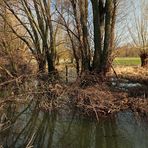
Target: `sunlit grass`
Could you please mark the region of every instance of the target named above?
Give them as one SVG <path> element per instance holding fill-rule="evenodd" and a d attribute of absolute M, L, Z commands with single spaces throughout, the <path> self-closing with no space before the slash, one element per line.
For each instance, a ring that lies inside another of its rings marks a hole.
<path fill-rule="evenodd" d="M 128 66 L 137 66 L 141 64 L 140 58 L 136 57 L 117 57 L 119 58 L 115 58 L 114 63 L 113 61 L 114 65 Z"/>

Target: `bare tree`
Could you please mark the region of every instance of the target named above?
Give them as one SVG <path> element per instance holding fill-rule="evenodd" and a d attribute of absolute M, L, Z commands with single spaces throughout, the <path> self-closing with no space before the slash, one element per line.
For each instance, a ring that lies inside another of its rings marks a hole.
<path fill-rule="evenodd" d="M 0 37 L 1 35 L 0 42 L 0 62 L 0 68 L 1 70 L 6 72 L 9 76 L 13 77 L 19 75 L 21 71 L 22 70 L 26 70 L 25 72 L 27 73 L 27 66 L 28 68 L 30 67 L 26 65 L 27 63 L 27 61 L 25 57 L 28 56 L 28 57 L 29 59 L 29 54 L 27 55 L 27 54 L 25 51 L 24 53 L 25 45 L 11 30 L 11 29 L 4 20 L 0 17 L 1 24 L 0 25 Z M 0 13 L 2 13 L 4 17 L 5 15 L 5 20 L 11 24 L 12 25 L 16 25 L 15 19 L 8 13 L 6 8 L 5 7 L 0 9 Z M 24 67 L 25 69 L 22 68 Z"/>
<path fill-rule="evenodd" d="M 142 9 L 145 8 L 145 1 L 141 1 L 141 7 L 137 8 L 141 10 L 141 12 L 137 14 L 138 13 L 134 12 L 132 18 L 133 16 L 134 20 L 130 26 L 128 23 L 128 29 L 130 36 L 132 40 L 132 45 L 133 43 L 134 47 L 139 49 L 139 53 L 141 60 L 141 66 L 144 67 L 148 67 L 148 21 L 146 17 L 146 9 Z M 136 6 L 132 2 L 134 8 L 136 8 Z"/>
<path fill-rule="evenodd" d="M 87 0 L 84 1 L 80 0 L 72 0 L 70 1 L 71 7 L 71 18 L 73 18 L 75 31 L 73 32 L 67 24 L 66 21 L 67 17 L 65 18 L 61 13 L 62 20 L 65 22 L 63 23 L 66 28 L 73 45 L 74 56 L 77 62 L 78 60 L 77 54 L 74 54 L 78 51 L 78 49 L 81 54 L 81 72 L 86 71 L 92 71 L 91 70 L 98 73 L 106 73 L 109 66 L 109 58 L 111 54 L 113 46 L 114 46 L 114 38 L 116 18 L 117 0 L 111 0 L 107 1 L 99 0 L 92 0 L 91 2 L 92 6 L 93 20 L 93 25 L 94 29 L 90 31 L 92 32 L 93 30 L 93 35 L 94 35 L 93 39 L 94 43 L 94 49 L 91 50 L 90 41 L 91 35 L 89 31 L 88 31 L 90 26 L 88 24 L 89 20 L 88 19 L 88 13 L 89 1 Z M 74 44 L 74 39 L 78 41 L 77 42 L 79 47 L 76 50 Z M 94 54 L 93 59 L 91 53 L 93 52 Z M 71 37 L 74 36 L 74 38 Z"/>
<path fill-rule="evenodd" d="M 105 0 L 107 1 L 99 0 L 91 0 L 93 13 L 93 20 L 94 32 L 94 48 L 95 48 L 93 61 L 93 65 L 92 69 L 98 73 L 103 73 L 101 74 L 105 75 L 108 69 L 109 63 L 108 65 L 109 60 L 112 50 L 114 39 L 114 33 L 116 14 L 116 5 L 117 1 L 111 0 Z"/>
<path fill-rule="evenodd" d="M 42 0 L 29 0 L 31 1 L 24 0 L 20 0 L 11 2 L 6 0 L 3 0 L 3 5 L 1 6 L 6 7 L 6 8 L 15 18 L 17 20 L 18 24 L 17 26 L 12 26 L 5 18 L 1 13 L 1 16 L 7 23 L 15 35 L 23 41 L 24 41 L 34 56 L 37 61 L 39 69 L 39 71 L 44 72 L 46 67 L 46 60 L 48 64 L 48 71 L 49 73 L 55 70 L 54 65 L 54 58 L 55 50 L 53 32 L 53 28 L 51 18 L 51 9 L 50 11 L 51 4 L 50 0 L 46 1 L 47 0 L 40 1 Z M 21 26 L 25 31 L 25 35 L 22 35 L 21 33 L 17 31 L 18 26 Z"/>

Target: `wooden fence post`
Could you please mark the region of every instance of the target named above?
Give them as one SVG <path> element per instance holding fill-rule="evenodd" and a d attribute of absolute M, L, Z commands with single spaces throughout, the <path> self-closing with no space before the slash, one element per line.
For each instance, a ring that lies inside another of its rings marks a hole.
<path fill-rule="evenodd" d="M 67 65 L 65 66 L 66 72 L 66 83 L 68 83 L 68 66 Z"/>

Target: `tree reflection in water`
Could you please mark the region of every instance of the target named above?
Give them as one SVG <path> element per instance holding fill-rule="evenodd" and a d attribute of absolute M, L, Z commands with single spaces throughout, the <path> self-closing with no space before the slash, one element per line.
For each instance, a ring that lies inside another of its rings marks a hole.
<path fill-rule="evenodd" d="M 148 141 L 147 143 L 148 134 L 147 136 L 148 130 L 145 130 L 146 126 L 141 121 L 141 125 L 138 125 L 136 121 L 131 113 L 127 113 L 119 115 L 119 117 L 111 119 L 107 119 L 103 120 L 98 123 L 94 121 L 89 121 L 85 119 L 79 118 L 75 113 L 70 116 L 65 114 L 63 115 L 57 112 L 44 112 L 38 109 L 38 102 L 34 103 L 30 103 L 31 105 L 21 105 L 10 104 L 8 105 L 5 113 L 7 117 L 7 121 L 4 122 L 9 121 L 9 125 L 5 129 L 0 131 L 0 145 L 3 145 L 4 148 L 22 148 L 28 147 L 28 148 L 32 146 L 36 148 L 130 148 L 132 147 L 137 148 L 139 147 L 144 148 L 148 147 Z M 142 139 L 142 145 L 141 141 Z"/>

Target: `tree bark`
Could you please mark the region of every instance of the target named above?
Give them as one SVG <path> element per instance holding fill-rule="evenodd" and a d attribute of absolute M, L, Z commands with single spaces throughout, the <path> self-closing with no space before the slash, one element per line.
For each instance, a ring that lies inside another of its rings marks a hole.
<path fill-rule="evenodd" d="M 102 48 L 101 43 L 102 45 L 101 32 L 101 21 L 104 21 L 100 19 L 101 15 L 105 15 L 101 13 L 100 14 L 99 7 L 99 2 L 96 0 L 91 0 L 93 13 L 93 17 L 94 33 L 94 50 L 95 48 L 93 60 L 92 70 L 98 72 L 100 71 L 101 58 L 102 52 Z"/>
<path fill-rule="evenodd" d="M 141 59 L 141 67 L 148 68 L 148 54 L 146 53 L 141 53 L 140 57 Z"/>
<path fill-rule="evenodd" d="M 105 67 L 107 67 L 106 71 L 109 72 L 111 70 L 111 66 L 113 61 L 112 52 L 114 50 L 115 46 L 115 31 L 116 17 L 117 10 L 118 0 L 114 0 L 113 2 L 113 6 L 111 20 L 112 18 L 111 23 L 111 32 L 110 41 L 110 45 L 109 49 L 110 51 L 108 57 L 107 66 Z"/>
<path fill-rule="evenodd" d="M 46 71 L 46 60 L 44 59 L 39 59 L 41 60 L 37 60 L 38 66 L 38 71 L 41 73 L 45 73 Z"/>
<path fill-rule="evenodd" d="M 55 45 L 54 34 L 53 27 L 51 19 L 51 12 L 50 8 L 51 6 L 51 2 L 52 1 L 48 0 L 49 1 L 43 0 L 44 5 L 47 19 L 46 22 L 47 22 L 47 26 L 49 27 L 50 32 L 49 36 L 50 34 L 50 48 L 48 48 L 48 40 L 46 37 L 46 41 L 45 39 L 46 43 L 45 48 L 47 61 L 48 67 L 48 72 L 49 74 L 55 71 L 55 62 L 54 64 L 55 60 Z"/>
<path fill-rule="evenodd" d="M 87 26 L 88 18 L 88 0 L 79 0 L 79 5 L 80 15 L 80 19 L 82 34 L 82 42 L 83 40 L 82 45 L 83 50 L 82 61 L 82 71 L 89 71 L 90 69 L 90 59 L 91 59 L 90 55 L 90 51 L 88 39 L 88 30 Z"/>
<path fill-rule="evenodd" d="M 106 0 L 105 9 L 106 14 L 105 19 L 105 29 L 104 42 L 103 55 L 101 57 L 101 62 L 102 60 L 101 67 L 101 71 L 105 76 L 108 68 L 108 66 L 107 68 L 108 64 L 109 57 L 111 53 L 110 43 L 111 39 L 111 28 L 112 12 L 112 4 L 113 0 Z"/>

